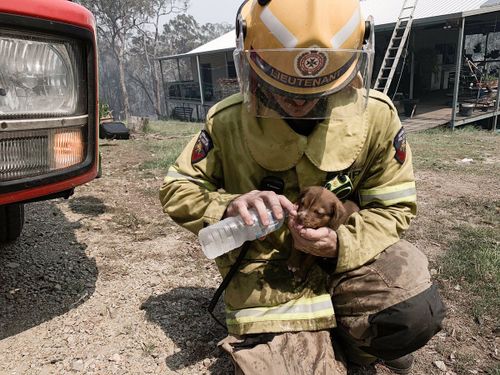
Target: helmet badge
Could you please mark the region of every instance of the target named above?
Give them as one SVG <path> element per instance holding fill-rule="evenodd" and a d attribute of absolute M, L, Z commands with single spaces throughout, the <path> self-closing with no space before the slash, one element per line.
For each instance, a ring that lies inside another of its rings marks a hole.
<path fill-rule="evenodd" d="M 313 77 L 319 75 L 323 71 L 326 66 L 328 62 L 328 58 L 326 54 L 320 51 L 310 50 L 312 51 L 307 51 L 298 55 L 296 59 L 296 69 L 297 73 L 304 77 Z"/>

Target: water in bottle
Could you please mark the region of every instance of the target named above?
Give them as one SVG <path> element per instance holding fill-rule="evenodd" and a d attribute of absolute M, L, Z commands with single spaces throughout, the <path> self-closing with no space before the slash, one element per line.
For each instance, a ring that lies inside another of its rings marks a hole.
<path fill-rule="evenodd" d="M 261 223 L 257 213 L 254 209 L 249 209 L 253 219 L 253 225 L 246 225 L 240 216 L 229 217 L 217 223 L 204 228 L 199 233 L 199 240 L 203 251 L 208 259 L 213 259 L 241 246 L 245 241 L 252 240 L 262 237 L 280 228 L 284 221 L 284 217 L 280 220 L 275 219 L 271 210 L 268 209 L 269 225 L 265 226 Z"/>

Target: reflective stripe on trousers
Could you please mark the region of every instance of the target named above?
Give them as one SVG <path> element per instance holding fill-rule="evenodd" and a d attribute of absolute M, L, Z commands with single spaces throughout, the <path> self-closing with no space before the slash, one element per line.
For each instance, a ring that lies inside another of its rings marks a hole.
<path fill-rule="evenodd" d="M 236 310 L 226 309 L 226 321 L 228 326 L 246 323 L 253 323 L 269 321 L 313 320 L 315 319 L 332 317 L 334 314 L 333 305 L 329 294 L 319 296 L 310 298 L 300 298 L 278 306 L 270 307 L 259 307 Z"/>

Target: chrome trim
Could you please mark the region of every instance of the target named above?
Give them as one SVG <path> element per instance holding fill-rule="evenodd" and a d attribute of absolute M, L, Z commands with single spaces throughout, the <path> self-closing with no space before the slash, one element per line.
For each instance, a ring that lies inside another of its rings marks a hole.
<path fill-rule="evenodd" d="M 89 116 L 87 115 L 82 115 L 80 116 L 76 116 L 45 119 L 34 119 L 26 120 L 28 119 L 8 120 L 0 120 L 0 134 L 5 132 L 49 129 L 67 127 L 87 125 Z"/>

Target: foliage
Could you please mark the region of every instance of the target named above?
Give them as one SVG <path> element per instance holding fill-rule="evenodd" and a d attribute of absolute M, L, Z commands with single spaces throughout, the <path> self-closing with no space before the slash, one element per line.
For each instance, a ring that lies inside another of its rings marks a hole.
<path fill-rule="evenodd" d="M 151 150 L 154 156 L 154 158 L 141 164 L 140 167 L 141 170 L 154 169 L 161 169 L 165 174 L 168 169 L 175 161 L 189 140 L 186 136 L 181 138 L 177 138 L 162 142 L 154 145 Z"/>
<path fill-rule="evenodd" d="M 189 6 L 189 0 L 75 0 L 91 10 L 96 18 L 98 29 L 100 84 L 101 97 L 109 104 L 117 118 L 126 118 L 131 114 L 145 116 L 153 114 L 160 116 L 162 112 L 163 94 L 162 81 L 159 64 L 157 58 L 161 56 L 183 53 L 221 35 L 232 28 L 229 24 L 208 23 L 200 26 L 193 17 L 185 14 Z M 167 24 L 163 27 L 165 16 L 175 16 Z"/>
<path fill-rule="evenodd" d="M 497 364 L 492 367 L 492 368 L 488 370 L 487 374 L 490 375 L 500 375 L 500 364 L 497 363 Z"/>
<path fill-rule="evenodd" d="M 490 228 L 456 227 L 460 237 L 452 242 L 448 251 L 442 259 L 443 269 L 443 276 L 463 285 L 465 288 L 473 293 L 475 297 L 471 305 L 473 316 L 480 317 L 484 314 L 495 314 L 496 310 L 500 305 L 500 251 L 499 247 L 500 239 L 500 233 Z"/>
<path fill-rule="evenodd" d="M 153 133 L 165 138 L 149 146 L 154 158 L 141 164 L 140 169 L 144 170 L 153 169 L 162 169 L 165 173 L 168 169 L 175 161 L 181 152 L 194 135 L 202 129 L 204 125 L 201 123 L 190 123 L 170 121 L 152 121 L 148 127 L 148 133 Z"/>
<path fill-rule="evenodd" d="M 413 150 L 413 160 L 416 169 L 430 169 L 435 170 L 460 172 L 491 176 L 500 173 L 500 164 L 491 162 L 500 150 L 498 139 L 499 135 L 494 133 L 482 131 L 472 127 L 464 127 L 451 132 L 446 129 L 436 129 L 409 135 L 410 144 Z M 464 159 L 472 159 L 471 163 L 466 163 L 460 162 Z"/>
<path fill-rule="evenodd" d="M 218 24 L 208 23 L 200 26 L 193 16 L 186 14 L 179 14 L 164 25 L 162 37 L 163 42 L 168 52 L 172 54 L 179 54 L 187 52 L 231 30 L 232 26 L 228 24 Z"/>
<path fill-rule="evenodd" d="M 451 283 L 451 292 L 457 287 L 470 298 L 470 314 L 479 319 L 485 315 L 494 317 L 500 303 L 500 254 L 498 246 L 500 242 L 500 217 L 498 213 L 500 206 L 500 200 L 494 198 L 489 194 L 481 195 L 481 189 L 485 189 L 483 182 L 500 174 L 500 164 L 496 162 L 500 146 L 497 134 L 472 127 L 464 127 L 453 132 L 443 129 L 435 129 L 429 131 L 409 134 L 409 140 L 412 150 L 415 169 L 424 176 L 440 176 L 420 183 L 434 186 L 439 197 L 433 205 L 431 212 L 431 221 L 440 224 L 435 226 L 428 226 L 425 230 L 425 236 L 433 243 L 437 243 L 447 250 L 434 264 L 440 271 L 438 277 Z M 457 193 L 449 194 L 444 182 L 451 174 L 454 181 L 463 182 L 463 186 L 456 186 Z M 478 189 L 472 192 L 468 189 Z"/>
<path fill-rule="evenodd" d="M 110 109 L 109 105 L 106 103 L 100 102 L 99 105 L 99 120 L 103 119 L 104 118 L 108 118 L 112 116 L 112 112 Z"/>
<path fill-rule="evenodd" d="M 195 19 L 190 15 L 184 14 L 180 14 L 164 25 L 164 29 L 162 39 L 168 51 L 174 51 L 178 54 L 187 52 L 202 44 L 201 35 L 199 26 Z"/>
<path fill-rule="evenodd" d="M 124 117 L 128 119 L 130 107 L 125 75 L 125 62 L 128 49 L 128 40 L 131 35 L 136 29 L 144 26 L 152 12 L 151 5 L 151 1 L 147 0 L 80 0 L 80 3 L 88 8 L 95 15 L 99 38 L 101 41 L 117 62 L 119 79 L 119 88 Z"/>
<path fill-rule="evenodd" d="M 201 32 L 202 36 L 201 38 L 203 43 L 206 43 L 232 30 L 234 26 L 227 23 L 208 23 L 201 25 Z"/>
<path fill-rule="evenodd" d="M 187 122 L 183 122 L 168 120 L 170 121 L 152 121 L 148 124 L 147 132 L 167 137 L 176 137 L 191 136 L 203 129 L 204 123 L 199 123 L 193 122 L 191 123 Z"/>

